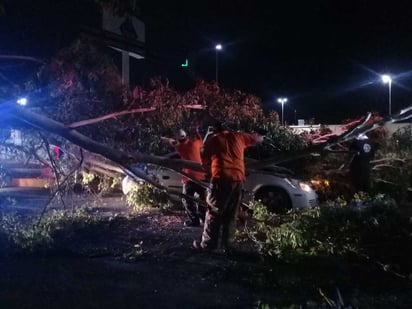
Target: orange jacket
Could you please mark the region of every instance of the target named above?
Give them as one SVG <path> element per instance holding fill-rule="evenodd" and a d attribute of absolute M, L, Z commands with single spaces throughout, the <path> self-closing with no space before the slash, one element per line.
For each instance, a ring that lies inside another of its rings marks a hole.
<path fill-rule="evenodd" d="M 175 146 L 176 151 L 178 152 L 182 159 L 187 160 L 193 161 L 198 163 L 202 163 L 200 153 L 203 143 L 200 138 L 196 138 L 192 140 L 190 139 L 186 139 L 182 142 L 178 142 Z M 182 171 L 197 180 L 205 180 L 205 173 L 191 170 L 186 168 L 185 167 Z M 183 176 L 182 181 L 184 183 L 189 182 L 187 181 L 191 180 Z"/>
<path fill-rule="evenodd" d="M 259 142 L 258 135 L 247 134 L 247 133 L 223 131 L 224 132 L 219 132 L 210 137 L 205 143 L 202 153 L 202 163 L 206 171 L 210 171 L 212 180 L 218 178 L 227 178 L 236 181 L 245 181 L 244 151 L 247 147 L 255 145 Z"/>

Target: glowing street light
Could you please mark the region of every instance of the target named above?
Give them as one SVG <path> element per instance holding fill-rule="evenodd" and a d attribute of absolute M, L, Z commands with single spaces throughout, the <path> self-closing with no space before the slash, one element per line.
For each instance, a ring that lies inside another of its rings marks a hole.
<path fill-rule="evenodd" d="M 20 98 L 15 102 L 18 104 L 22 106 L 28 105 L 27 104 L 28 101 L 27 98 L 23 97 L 21 98 Z"/>
<path fill-rule="evenodd" d="M 215 72 L 215 76 L 216 84 L 218 84 L 218 53 L 221 49 L 222 51 L 222 46 L 221 44 L 217 44 L 215 47 L 216 55 L 216 64 L 215 62 L 216 67 Z"/>
<path fill-rule="evenodd" d="M 282 106 L 281 122 L 281 123 L 284 127 L 284 103 L 288 102 L 287 101 L 287 98 L 278 98 L 277 100 Z"/>
<path fill-rule="evenodd" d="M 390 75 L 389 75 L 386 74 L 381 76 L 382 81 L 384 84 L 388 84 L 389 90 L 389 116 L 391 116 L 391 89 L 392 79 Z"/>

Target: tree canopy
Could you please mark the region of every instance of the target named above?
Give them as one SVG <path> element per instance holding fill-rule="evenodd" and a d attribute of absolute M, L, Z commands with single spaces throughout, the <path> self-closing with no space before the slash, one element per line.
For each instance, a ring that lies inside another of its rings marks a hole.
<path fill-rule="evenodd" d="M 2 104 L 3 110 L 2 117 L 14 126 L 21 129 L 24 125 L 45 130 L 51 135 L 42 134 L 40 140 L 43 146 L 50 144 L 56 144 L 68 150 L 73 142 L 80 148 L 100 154 L 126 169 L 130 168 L 133 162 L 148 162 L 179 170 L 184 165 L 189 166 L 189 162 L 167 162 L 161 158 L 149 155 L 161 155 L 170 151 L 169 146 L 161 142 L 161 136 L 172 136 L 177 129 L 182 128 L 189 132 L 197 125 L 204 130 L 215 121 L 223 122 L 230 128 L 234 130 L 254 131 L 265 135 L 265 144 L 247 152 L 250 157 L 263 160 L 248 165 L 254 168 L 307 156 L 312 152 L 321 152 L 332 147 L 342 140 L 349 140 L 362 131 L 376 128 L 375 124 L 364 124 L 348 133 L 308 148 L 308 140 L 292 133 L 289 129 L 279 125 L 279 118 L 276 112 L 264 113 L 259 97 L 239 91 L 221 88 L 214 82 L 198 81 L 194 88 L 185 92 L 180 92 L 173 88 L 167 78 L 158 77 L 152 79 L 148 88 L 138 85 L 128 88 L 122 84 L 119 71 L 113 61 L 96 46 L 83 37 L 58 53 L 49 61 L 41 65 L 38 71 L 23 85 L 9 84 L 1 87 L 2 93 L 9 93 L 10 98 L 22 92 L 30 94 L 30 103 L 21 110 L 10 109 L 8 105 Z M 88 166 L 102 161 L 102 157 L 97 156 L 88 161 Z M 73 158 L 81 163 L 84 157 L 79 158 L 78 151 L 74 151 Z M 23 109 L 32 110 L 35 114 L 25 113 Z M 8 113 L 17 113 L 12 117 L 7 118 Z M 386 121 L 381 120 L 379 126 Z M 99 168 L 107 163 L 103 162 Z"/>
<path fill-rule="evenodd" d="M 133 113 L 77 128 L 82 133 L 97 141 L 113 145 L 119 149 L 159 154 L 165 151 L 164 146 L 159 142 L 162 135 L 171 135 L 177 128 L 183 128 L 189 131 L 198 123 L 204 131 L 211 122 L 216 120 L 225 122 L 232 129 L 249 131 L 263 129 L 272 131 L 279 128 L 279 119 L 276 112 L 264 114 L 259 97 L 236 90 L 226 90 L 212 82 L 198 81 L 194 88 L 184 93 L 175 90 L 166 78 L 153 78 L 149 87 L 135 86 L 130 89 L 122 85 L 119 70 L 108 56 L 100 52 L 98 48 L 85 39 L 81 39 L 61 51 L 50 61 L 41 67 L 34 80 L 28 83 L 31 92 L 38 95 L 32 105 L 37 107 L 46 115 L 67 125 L 72 123 L 97 117 L 111 113 L 144 108 L 153 110 L 145 113 Z M 279 148 L 290 149 L 290 145 Z"/>

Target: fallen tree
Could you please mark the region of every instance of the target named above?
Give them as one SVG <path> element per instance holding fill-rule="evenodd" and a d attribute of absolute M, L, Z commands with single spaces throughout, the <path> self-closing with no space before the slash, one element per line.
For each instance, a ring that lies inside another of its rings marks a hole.
<path fill-rule="evenodd" d="M 347 142 L 362 133 L 367 133 L 389 122 L 396 122 L 410 118 L 410 108 L 402 111 L 393 118 L 376 119 L 369 115 L 352 122 L 339 135 L 333 134 L 323 135 L 313 140 L 309 145 L 302 139 L 280 126 L 277 113 L 264 114 L 258 97 L 238 91 L 230 91 L 222 89 L 215 83 L 200 82 L 191 90 L 182 94 L 171 88 L 167 80 L 153 79 L 149 90 L 139 86 L 127 90 L 121 83 L 120 74 L 112 61 L 86 40 L 80 40 L 59 52 L 53 59 L 41 67 L 35 79 L 28 83 L 30 91 L 43 94 L 30 106 L 23 108 L 11 103 L 0 104 L 1 117 L 12 122 L 15 128 L 24 127 L 43 131 L 59 138 L 58 146 L 72 156 L 74 162 L 66 174 L 72 174 L 75 167 L 82 168 L 111 177 L 126 174 L 135 179 L 143 179 L 154 186 L 170 194 L 181 195 L 181 193 L 168 191 L 151 178 L 134 167 L 136 163 L 148 163 L 171 169 L 181 173 L 183 167 L 198 170 L 202 169 L 200 165 L 189 161 L 168 159 L 162 156 L 169 148 L 160 142 L 161 135 L 171 135 L 176 128 L 190 129 L 195 123 L 207 126 L 213 120 L 226 121 L 232 128 L 238 130 L 264 132 L 266 140 L 259 150 L 265 154 L 258 160 L 247 164 L 247 169 L 259 169 L 268 165 L 294 161 L 317 154 L 334 152 L 339 144 Z M 46 147 L 48 155 L 45 162 L 51 166 L 58 177 L 58 166 Z M 47 137 L 43 136 L 41 144 L 47 144 Z M 65 139 L 76 146 L 65 145 Z M 98 154 L 93 158 L 88 152 Z"/>
<path fill-rule="evenodd" d="M 134 178 L 141 178 L 156 187 L 166 191 L 166 189 L 145 174 L 133 167 L 137 163 L 148 163 L 157 165 L 174 170 L 180 173 L 183 167 L 197 170 L 202 170 L 201 165 L 190 161 L 169 158 L 141 153 L 130 153 L 111 148 L 101 143 L 95 141 L 68 126 L 42 115 L 30 111 L 16 105 L 2 104 L 1 106 L 3 118 L 8 118 L 18 120 L 34 128 L 39 129 L 57 135 L 86 150 L 101 155 L 117 165 L 127 174 Z M 314 145 L 303 151 L 288 153 L 284 153 L 268 159 L 247 164 L 247 169 L 258 169 L 271 164 L 278 164 L 285 161 L 296 160 L 305 156 L 326 151 L 333 151 L 333 147 L 341 143 L 350 141 L 355 138 L 360 134 L 364 134 L 373 130 L 389 122 L 395 122 L 411 118 L 412 107 L 402 110 L 399 114 L 392 118 L 370 122 L 370 116 L 366 117 L 353 128 L 348 128 L 348 131 L 338 136 L 332 136 L 325 142 Z M 176 194 L 176 192 L 168 192 L 171 194 Z"/>

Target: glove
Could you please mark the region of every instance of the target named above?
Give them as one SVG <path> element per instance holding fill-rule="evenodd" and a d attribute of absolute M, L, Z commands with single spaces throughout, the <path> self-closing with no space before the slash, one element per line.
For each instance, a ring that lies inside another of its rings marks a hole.
<path fill-rule="evenodd" d="M 257 144 L 259 144 L 263 142 L 264 138 L 264 136 L 258 134 L 254 134 L 254 137 Z"/>

